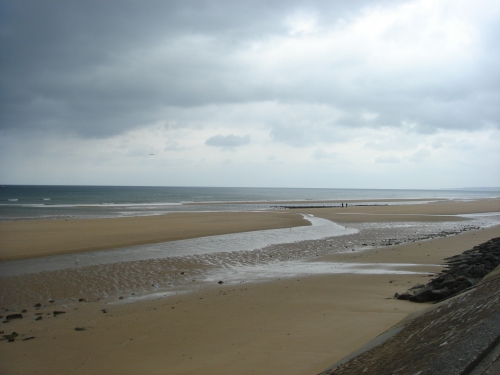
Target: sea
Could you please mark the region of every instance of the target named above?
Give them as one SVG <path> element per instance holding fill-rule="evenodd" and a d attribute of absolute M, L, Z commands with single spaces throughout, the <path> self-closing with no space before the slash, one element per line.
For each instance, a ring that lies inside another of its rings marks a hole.
<path fill-rule="evenodd" d="M 237 211 L 264 210 L 278 207 L 275 202 L 287 202 L 287 206 L 305 202 L 309 205 L 325 205 L 325 201 L 337 202 L 355 200 L 362 200 L 376 202 L 383 200 L 391 200 L 393 204 L 408 199 L 432 200 L 439 199 L 466 199 L 491 198 L 500 196 L 500 188 L 484 190 L 474 189 L 440 190 L 369 189 L 259 188 L 225 187 L 192 187 L 170 186 L 164 187 L 142 186 L 72 186 L 50 185 L 3 185 L 0 189 L 0 220 L 4 221 L 34 219 L 51 219 L 140 216 L 159 215 L 171 212 L 202 211 Z"/>
<path fill-rule="evenodd" d="M 347 273 L 379 273 L 399 275 L 417 273 L 415 265 L 389 264 L 334 263 L 321 260 L 328 254 L 343 252 L 361 252 L 369 249 L 456 235 L 465 231 L 482 229 L 500 224 L 500 212 L 494 213 L 448 217 L 445 222 L 352 223 L 345 226 L 308 214 L 302 214 L 311 225 L 299 227 L 256 231 L 213 236 L 106 250 L 49 256 L 0 262 L 0 303 L 9 309 L 26 307 L 38 302 L 46 304 L 53 299 L 67 307 L 81 300 L 105 299 L 110 303 L 127 303 L 146 298 L 163 298 L 219 285 L 234 285 L 318 274 Z M 351 205 L 368 205 L 426 203 L 441 199 L 456 200 L 469 200 L 500 197 L 500 189 L 480 190 L 404 190 L 196 187 L 73 186 L 4 185 L 0 189 L 0 221 L 72 219 L 161 215 L 173 212 L 204 211 L 259 211 L 286 207 L 339 206 L 346 201 Z"/>

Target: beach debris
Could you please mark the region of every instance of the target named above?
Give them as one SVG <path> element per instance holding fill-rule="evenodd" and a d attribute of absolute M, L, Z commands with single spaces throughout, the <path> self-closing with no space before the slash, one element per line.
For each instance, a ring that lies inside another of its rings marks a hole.
<path fill-rule="evenodd" d="M 445 259 L 447 264 L 448 269 L 443 271 L 426 285 L 420 284 L 411 288 L 404 293 L 400 294 L 396 293 L 395 298 L 402 300 L 407 300 L 420 303 L 424 302 L 439 301 L 443 299 L 460 293 L 467 289 L 476 285 L 479 281 L 500 264 L 500 236 L 477 246 L 458 255 Z"/>
<path fill-rule="evenodd" d="M 77 331 L 84 331 L 87 329 L 84 327 L 75 327 L 74 330 Z"/>
<path fill-rule="evenodd" d="M 63 311 L 53 311 L 53 315 L 56 316 L 61 314 L 65 314 L 67 312 Z"/>
<path fill-rule="evenodd" d="M 9 335 L 3 335 L 3 338 L 0 340 L 7 340 L 8 342 L 12 342 L 16 339 L 15 338 L 19 336 L 18 333 L 14 332 Z"/>
<path fill-rule="evenodd" d="M 107 313 L 107 310 L 105 309 L 100 310 L 104 313 Z"/>
<path fill-rule="evenodd" d="M 221 281 L 218 281 L 218 284 L 223 284 L 225 282 Z"/>
<path fill-rule="evenodd" d="M 122 296 L 119 297 L 120 300 L 125 298 Z"/>
<path fill-rule="evenodd" d="M 35 320 L 36 321 L 42 320 L 44 318 L 42 316 L 38 316 Z"/>
<path fill-rule="evenodd" d="M 88 302 L 88 300 L 84 298 L 81 298 L 77 301 L 82 302 Z"/>
<path fill-rule="evenodd" d="M 35 338 L 34 336 L 29 336 L 31 337 L 27 337 L 22 340 L 22 341 L 26 341 L 31 340 Z"/>
<path fill-rule="evenodd" d="M 41 304 L 39 303 L 37 303 L 33 306 L 36 308 L 40 308 L 41 306 Z"/>
<path fill-rule="evenodd" d="M 6 320 L 9 321 L 16 319 L 22 319 L 23 317 L 23 315 L 18 313 L 16 314 L 11 314 L 6 316 Z"/>
<path fill-rule="evenodd" d="M 186 273 L 183 271 L 179 273 L 182 275 L 184 275 Z"/>
<path fill-rule="evenodd" d="M 23 309 L 22 311 L 21 309 L 21 313 L 26 313 L 29 311 L 27 309 Z"/>

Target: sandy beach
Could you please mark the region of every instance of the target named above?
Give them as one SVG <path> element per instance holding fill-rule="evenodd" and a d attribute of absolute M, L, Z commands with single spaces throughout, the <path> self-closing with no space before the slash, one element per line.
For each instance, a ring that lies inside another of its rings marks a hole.
<path fill-rule="evenodd" d="M 312 208 L 301 211 L 313 214 L 319 217 L 323 217 L 333 221 L 341 223 L 362 222 L 414 222 L 416 221 L 427 222 L 450 221 L 461 220 L 454 215 L 495 212 L 500 212 L 500 199 L 482 199 L 484 200 L 463 201 L 440 200 L 423 204 L 415 204 L 411 202 L 401 205 L 358 206 L 350 205 L 347 207 L 335 209 Z"/>
<path fill-rule="evenodd" d="M 73 220 L 55 220 L 0 222 L 0 261 L 50 255 L 74 253 L 117 248 L 215 235 L 262 230 L 267 229 L 287 228 L 311 224 L 298 213 L 274 212 L 214 212 L 210 213 L 174 213 L 166 215 L 135 217 Z"/>
<path fill-rule="evenodd" d="M 485 229 L 469 230 L 457 235 L 358 251 L 346 251 L 314 257 L 313 262 L 384 265 L 399 264 L 398 270 L 416 272 L 409 274 L 379 273 L 345 273 L 295 277 L 254 283 L 199 285 L 189 293 L 181 293 L 164 298 L 137 300 L 128 296 L 123 299 L 113 296 L 99 300 L 81 294 L 81 289 L 70 283 L 62 285 L 73 298 L 65 300 L 27 300 L 24 307 L 13 308 L 2 304 L 2 316 L 27 310 L 22 318 L 1 325 L 5 333 L 17 332 L 21 336 L 13 343 L 2 342 L 1 358 L 2 374 L 138 374 L 316 374 L 395 324 L 409 314 L 427 306 L 391 298 L 397 292 L 401 292 L 418 283 L 424 283 L 440 270 L 443 259 L 500 235 L 500 225 Z M 200 214 L 183 223 L 192 229 L 191 236 L 270 228 L 285 228 L 307 224 L 299 213 L 310 213 L 339 223 L 416 222 L 429 223 L 452 222 L 459 223 L 464 219 L 453 215 L 477 213 L 500 212 L 500 199 L 465 202 L 460 201 L 402 205 L 293 210 L 283 212 L 230 214 Z M 131 242 L 136 235 L 146 244 L 173 239 L 180 227 L 170 232 L 158 230 L 170 216 L 160 217 L 99 220 L 86 229 L 88 236 L 81 233 L 85 220 L 61 222 L 31 222 L 0 223 L 3 238 L 9 238 L 17 257 L 27 257 L 88 249 L 95 250 Z M 73 225 L 67 236 L 54 239 L 65 224 Z M 36 229 L 53 225 L 53 236 L 41 235 Z M 177 225 L 191 214 L 179 214 Z M 78 238 L 79 246 L 67 247 Z M 13 254 L 2 253 L 2 258 L 7 259 Z M 8 287 L 8 281 L 3 280 L 2 288 Z M 39 309 L 34 308 L 35 303 L 42 303 Z M 65 314 L 54 315 L 55 310 Z M 157 219 L 158 226 L 151 225 Z"/>

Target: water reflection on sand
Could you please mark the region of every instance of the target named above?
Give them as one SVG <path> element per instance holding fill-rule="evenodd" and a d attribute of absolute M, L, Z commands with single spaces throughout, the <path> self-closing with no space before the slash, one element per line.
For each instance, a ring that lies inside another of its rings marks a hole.
<path fill-rule="evenodd" d="M 265 230 L 212 236 L 153 244 L 142 245 L 102 251 L 82 252 L 83 253 L 42 257 L 31 259 L 0 262 L 0 276 L 10 276 L 47 271 L 52 271 L 80 267 L 136 261 L 218 253 L 237 251 L 248 251 L 263 248 L 269 245 L 291 243 L 302 241 L 319 239 L 329 237 L 346 235 L 356 233 L 357 229 L 349 228 L 336 224 L 328 220 L 308 215 L 303 215 L 312 225 L 306 226 L 282 229 Z"/>
<path fill-rule="evenodd" d="M 464 222 L 425 223 L 371 223 L 351 224 L 346 228 L 326 220 L 308 216 L 312 226 L 217 236 L 111 250 L 0 263 L 0 299 L 5 306 L 21 306 L 51 299 L 64 300 L 83 298 L 91 299 L 123 296 L 135 298 L 183 292 L 222 280 L 226 283 L 250 282 L 302 275 L 337 273 L 341 272 L 358 273 L 413 273 L 418 271 L 407 265 L 340 264 L 317 261 L 324 255 L 348 251 L 360 251 L 364 249 L 451 235 L 474 228 L 491 226 L 500 222 L 500 216 L 488 216 Z"/>

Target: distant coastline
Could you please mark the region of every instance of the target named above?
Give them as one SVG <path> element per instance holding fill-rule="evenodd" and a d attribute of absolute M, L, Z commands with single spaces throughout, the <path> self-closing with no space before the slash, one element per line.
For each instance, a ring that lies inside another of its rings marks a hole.
<path fill-rule="evenodd" d="M 396 203 L 411 200 L 464 200 L 492 198 L 500 197 L 500 190 L 468 190 L 464 189 L 444 190 L 379 189 L 301 188 L 252 188 L 230 187 L 172 187 L 102 186 L 36 185 L 5 185 L 0 191 L 0 220 L 65 219 L 112 217 L 151 216 L 175 212 L 233 211 L 264 210 L 271 209 L 276 202 L 299 204 L 306 201 L 308 205 L 314 202 L 335 203 L 362 201 L 366 204 L 376 204 L 382 202 Z"/>
<path fill-rule="evenodd" d="M 462 188 L 452 188 L 442 189 L 445 190 L 455 190 L 476 191 L 499 191 L 500 193 L 500 187 L 464 187 Z"/>

